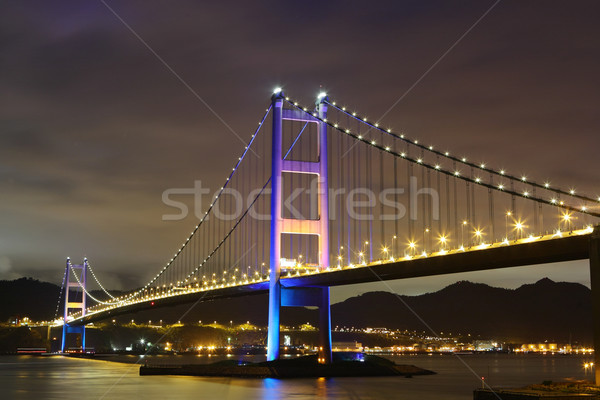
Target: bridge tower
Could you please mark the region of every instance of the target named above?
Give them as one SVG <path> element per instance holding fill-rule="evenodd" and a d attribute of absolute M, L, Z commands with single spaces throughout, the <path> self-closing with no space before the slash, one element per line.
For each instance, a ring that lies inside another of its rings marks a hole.
<path fill-rule="evenodd" d="M 77 326 L 69 326 L 67 319 L 69 312 L 75 312 L 80 311 L 83 317 L 86 311 L 86 295 L 85 291 L 86 285 L 86 279 L 88 264 L 87 258 L 84 258 L 83 264 L 77 265 L 72 264 L 69 258 L 67 258 L 66 265 L 66 277 L 63 328 L 61 351 L 63 353 L 65 352 L 68 334 L 73 333 L 81 335 L 81 350 L 85 353 L 85 325 Z M 72 277 L 76 278 L 74 282 L 71 281 Z"/>
<path fill-rule="evenodd" d="M 332 356 L 330 305 L 330 287 L 285 287 L 280 282 L 281 234 L 318 235 L 319 257 L 319 269 L 329 268 L 329 211 L 328 188 L 327 125 L 311 115 L 298 110 L 283 108 L 284 94 L 279 88 L 272 96 L 273 115 L 272 130 L 272 151 L 270 257 L 269 307 L 267 360 L 271 361 L 279 358 L 280 344 L 280 307 L 285 306 L 315 306 L 319 308 L 319 328 L 320 344 L 318 358 L 320 363 L 326 364 L 331 362 Z M 293 174 L 312 174 L 317 176 L 318 216 L 318 220 L 282 218 L 282 172 Z M 284 160 L 282 156 L 282 126 L 283 120 L 301 121 L 318 124 L 318 162 Z M 326 119 L 328 98 L 322 93 L 317 100 L 316 105 L 319 118 Z"/>
<path fill-rule="evenodd" d="M 592 304 L 592 310 L 594 353 L 594 362 L 595 384 L 600 386 L 600 225 L 596 225 L 590 238 L 589 260 L 590 270 L 591 292 Z"/>

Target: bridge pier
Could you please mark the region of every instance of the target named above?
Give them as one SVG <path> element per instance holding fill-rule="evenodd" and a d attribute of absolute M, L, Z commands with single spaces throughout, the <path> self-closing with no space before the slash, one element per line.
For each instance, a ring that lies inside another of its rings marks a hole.
<path fill-rule="evenodd" d="M 319 360 L 321 363 L 328 364 L 332 362 L 332 348 L 331 325 L 330 300 L 330 288 L 328 287 L 321 288 L 319 311 L 319 336 L 320 340 L 319 355 Z"/>
<path fill-rule="evenodd" d="M 600 386 L 600 226 L 595 226 L 590 238 L 589 260 L 590 266 L 591 293 L 592 301 L 592 310 L 594 349 L 594 358 L 595 384 Z"/>
<path fill-rule="evenodd" d="M 281 307 L 303 307 L 307 306 L 318 307 L 319 311 L 319 344 L 318 359 L 319 363 L 326 364 L 331 363 L 332 357 L 331 323 L 330 308 L 330 287 L 286 287 L 279 285 L 278 288 L 270 290 L 268 339 L 269 341 L 268 351 L 267 356 L 268 361 L 276 360 L 279 356 L 280 344 L 280 337 L 279 316 Z M 279 303 L 275 302 L 279 299 Z"/>
<path fill-rule="evenodd" d="M 84 354 L 85 352 L 85 326 L 69 326 L 68 324 L 64 324 L 63 327 L 61 350 L 62 353 L 65 353 L 66 347 L 67 338 L 67 334 L 79 334 L 81 338 L 81 349 Z"/>
<path fill-rule="evenodd" d="M 272 281 L 269 287 L 269 308 L 268 321 L 267 344 L 267 361 L 272 361 L 278 359 L 280 354 L 280 318 L 281 296 L 281 286 L 278 281 L 274 286 Z"/>

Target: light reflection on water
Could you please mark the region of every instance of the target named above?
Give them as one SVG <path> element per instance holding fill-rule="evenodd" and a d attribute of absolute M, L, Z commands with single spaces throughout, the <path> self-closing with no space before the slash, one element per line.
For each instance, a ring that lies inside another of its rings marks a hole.
<path fill-rule="evenodd" d="M 425 355 L 392 357 L 397 363 L 410 364 L 435 371 L 438 375 L 428 376 L 418 376 L 408 379 L 400 377 L 292 379 L 288 380 L 268 379 L 214 378 L 173 376 L 139 376 L 139 365 L 94 360 L 57 357 L 15 356 L 0 357 L 0 398 L 32 400 L 53 399 L 188 399 L 224 399 L 241 400 L 253 399 L 272 400 L 290 398 L 301 400 L 314 398 L 341 399 L 377 399 L 388 398 L 411 399 L 472 399 L 472 390 L 480 386 L 479 376 L 486 376 L 486 380 L 493 386 L 511 386 L 538 383 L 544 380 L 592 379 L 591 372 L 583 369 L 583 362 L 591 361 L 591 356 L 512 355 L 499 354 L 495 355 L 472 355 L 462 356 L 468 368 L 455 356 Z M 201 358 L 186 357 L 164 358 L 155 361 L 166 364 L 173 361 L 190 363 Z M 205 362 L 214 362 L 218 357 L 204 358 Z"/>

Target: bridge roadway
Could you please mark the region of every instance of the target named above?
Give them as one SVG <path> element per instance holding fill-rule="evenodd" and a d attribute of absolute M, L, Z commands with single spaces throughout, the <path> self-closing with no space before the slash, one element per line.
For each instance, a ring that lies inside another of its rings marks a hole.
<path fill-rule="evenodd" d="M 582 230 L 562 233 L 562 236 L 552 235 L 521 239 L 516 241 L 477 245 L 464 249 L 437 252 L 427 256 L 405 257 L 396 260 L 378 261 L 365 265 L 334 267 L 319 273 L 312 272 L 303 274 L 295 273 L 281 277 L 282 286 L 334 286 L 363 283 L 385 280 L 401 279 L 532 265 L 586 259 L 590 258 L 590 241 L 592 228 Z M 181 289 L 183 293 L 161 298 L 150 298 L 110 309 L 90 313 L 69 322 L 72 327 L 101 320 L 120 315 L 154 308 L 247 295 L 268 293 L 268 279 L 262 281 L 228 286 L 205 290 L 195 289 Z"/>

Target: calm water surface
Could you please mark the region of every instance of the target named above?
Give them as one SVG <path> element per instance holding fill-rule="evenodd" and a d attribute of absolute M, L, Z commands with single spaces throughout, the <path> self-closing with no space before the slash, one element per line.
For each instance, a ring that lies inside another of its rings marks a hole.
<path fill-rule="evenodd" d="M 591 360 L 592 356 L 524 355 L 493 354 L 489 355 L 444 356 L 438 355 L 397 356 L 389 357 L 398 363 L 409 364 L 436 371 L 437 375 L 416 377 L 409 379 L 401 377 L 364 378 L 298 379 L 289 380 L 261 379 L 213 378 L 165 376 L 139 376 L 139 365 L 94 360 L 57 357 L 11 356 L 0 357 L 0 399 L 78 399 L 230 399 L 234 400 L 265 399 L 311 399 L 316 397 L 338 399 L 472 399 L 472 389 L 482 386 L 477 376 L 485 375 L 492 386 L 509 386 L 539 383 L 544 380 L 591 379 L 591 373 L 583 369 L 583 363 Z M 150 362 L 171 363 L 183 363 L 215 361 L 206 357 L 182 356 L 156 359 Z"/>

